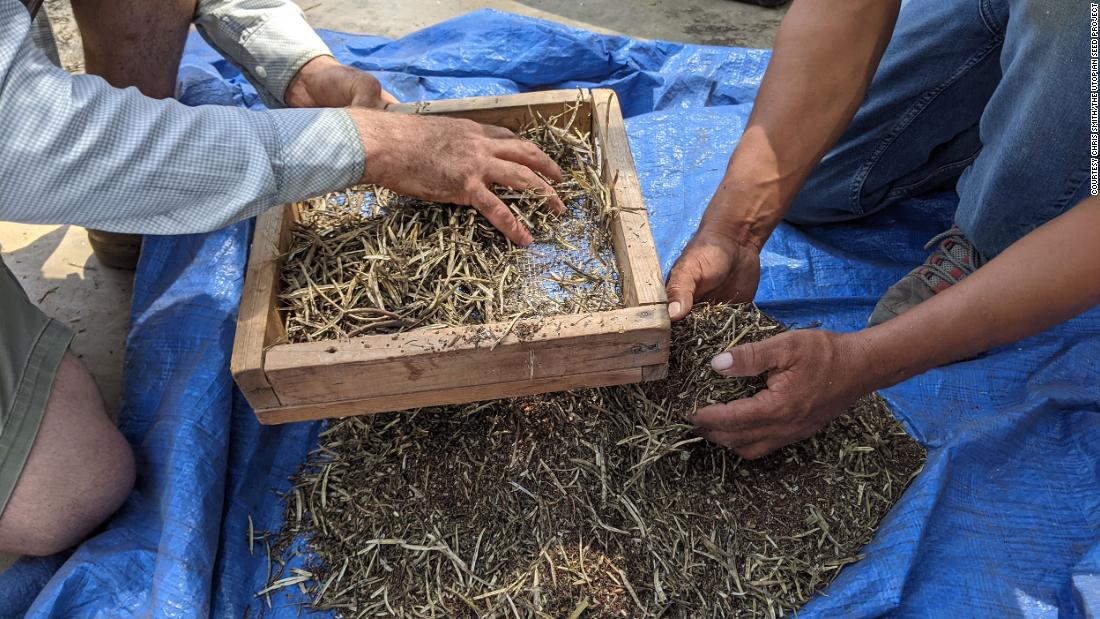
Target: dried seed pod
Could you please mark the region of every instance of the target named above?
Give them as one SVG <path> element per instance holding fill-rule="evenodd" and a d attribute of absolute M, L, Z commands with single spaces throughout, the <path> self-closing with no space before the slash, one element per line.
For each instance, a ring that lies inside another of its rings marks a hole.
<path fill-rule="evenodd" d="M 612 310 L 623 305 L 609 232 L 611 191 L 599 172 L 603 165 L 589 135 L 574 126 L 580 106 L 579 102 L 555 117 L 543 118 L 538 114 L 519 134 L 547 152 L 561 166 L 565 179 L 555 188 L 568 210 L 563 217 L 552 216 L 543 207 L 545 197 L 534 191 L 519 192 L 499 186 L 494 191 L 532 232 L 536 243 L 520 250 L 470 208 L 430 203 L 404 197 L 380 187 L 357 187 L 312 200 L 293 229 L 293 239 L 283 261 L 280 307 L 289 341 L 301 342 L 400 332 L 420 327 L 514 321 L 523 318 Z M 563 276 L 567 272 L 581 277 Z"/>
<path fill-rule="evenodd" d="M 923 462 L 924 450 L 908 436 L 877 395 L 866 398 L 815 437 L 749 463 L 695 435 L 682 418 L 698 404 L 749 397 L 763 386 L 761 378 L 726 378 L 710 370 L 707 360 L 736 341 L 759 341 L 784 330 L 754 306 L 702 305 L 673 327 L 668 378 L 657 382 L 335 420 L 321 434 L 320 447 L 292 480 L 278 550 L 302 549 L 296 538 L 303 536 L 309 552 L 304 571 L 272 574 L 264 596 L 278 587 L 303 587 L 312 605 L 348 617 L 776 617 L 790 614 L 833 580 L 843 566 L 852 562 Z"/>

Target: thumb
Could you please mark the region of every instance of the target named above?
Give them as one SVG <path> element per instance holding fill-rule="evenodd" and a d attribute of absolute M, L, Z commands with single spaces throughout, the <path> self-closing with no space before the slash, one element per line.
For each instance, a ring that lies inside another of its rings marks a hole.
<path fill-rule="evenodd" d="M 735 377 L 757 376 L 779 367 L 780 352 L 782 343 L 777 344 L 775 337 L 760 342 L 741 344 L 732 349 L 718 354 L 711 361 L 712 368 L 717 372 L 726 376 Z"/>
<path fill-rule="evenodd" d="M 689 313 L 693 305 L 694 296 L 696 289 L 696 279 L 687 269 L 680 264 L 675 264 L 672 268 L 666 288 L 666 292 L 669 302 L 668 310 L 672 321 L 678 321 Z"/>

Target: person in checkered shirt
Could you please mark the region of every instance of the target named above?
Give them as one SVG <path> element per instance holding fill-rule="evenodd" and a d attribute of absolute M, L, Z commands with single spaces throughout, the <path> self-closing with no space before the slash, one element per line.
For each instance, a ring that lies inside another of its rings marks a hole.
<path fill-rule="evenodd" d="M 0 221 L 88 226 L 97 255 L 115 262 L 127 257 L 113 249 L 140 246 L 140 234 L 175 234 L 211 231 L 275 206 L 361 183 L 374 183 L 413 197 L 472 206 L 518 245 L 527 245 L 532 236 L 489 189 L 493 185 L 543 191 L 550 210 L 562 213 L 564 205 L 544 179 L 561 180 L 561 171 L 543 152 L 506 129 L 460 120 L 388 113 L 382 109 L 394 100 L 370 74 L 339 64 L 290 0 L 72 0 L 83 39 L 88 75 L 70 75 L 52 64 L 31 39 L 32 14 L 39 2 L 0 1 Z M 37 555 L 52 554 L 77 542 L 118 508 L 134 484 L 134 463 L 130 447 L 104 411 L 103 401 L 85 366 L 67 350 L 73 333 L 32 305 L 11 272 L 0 261 L 0 552 Z M 187 107 L 172 99 L 184 42 L 191 24 L 251 81 L 271 110 L 257 111 L 218 106 Z"/>

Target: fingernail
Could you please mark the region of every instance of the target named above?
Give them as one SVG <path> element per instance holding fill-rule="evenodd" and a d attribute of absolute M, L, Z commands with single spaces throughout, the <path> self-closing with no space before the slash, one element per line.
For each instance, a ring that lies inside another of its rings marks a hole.
<path fill-rule="evenodd" d="M 682 307 L 681 303 L 677 301 L 674 301 L 669 304 L 668 309 L 670 316 L 678 316 L 680 312 Z"/>
<path fill-rule="evenodd" d="M 717 371 L 725 370 L 731 367 L 733 363 L 733 358 L 731 352 L 724 352 L 715 356 L 712 360 L 711 364 L 713 369 Z"/>

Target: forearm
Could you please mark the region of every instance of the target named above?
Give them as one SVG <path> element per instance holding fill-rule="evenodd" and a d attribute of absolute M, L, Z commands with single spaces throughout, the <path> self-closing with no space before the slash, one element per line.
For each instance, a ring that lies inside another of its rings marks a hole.
<path fill-rule="evenodd" d="M 272 108 L 285 106 L 287 87 L 303 66 L 318 56 L 331 55 L 330 50 L 307 23 L 300 8 L 289 0 L 198 0 L 195 23 L 203 37 L 231 61 L 255 85 L 265 104 Z"/>
<path fill-rule="evenodd" d="M 740 240 L 760 247 L 783 216 L 812 170 L 849 124 L 865 94 L 892 33 L 900 3 L 896 0 L 796 0 L 781 24 L 774 46 L 774 51 L 746 129 L 729 162 L 726 174 L 704 219 L 714 220 Z"/>
<path fill-rule="evenodd" d="M 1068 319 L 1100 303 L 1100 245 L 1096 241 L 1100 228 L 1100 198 L 1092 198 L 1026 236 L 967 278 L 903 314 L 883 324 L 856 334 L 866 355 L 869 376 L 873 377 L 872 388 L 883 388 L 938 366 L 970 357 L 994 347 L 1010 343 L 1039 332 Z"/>

